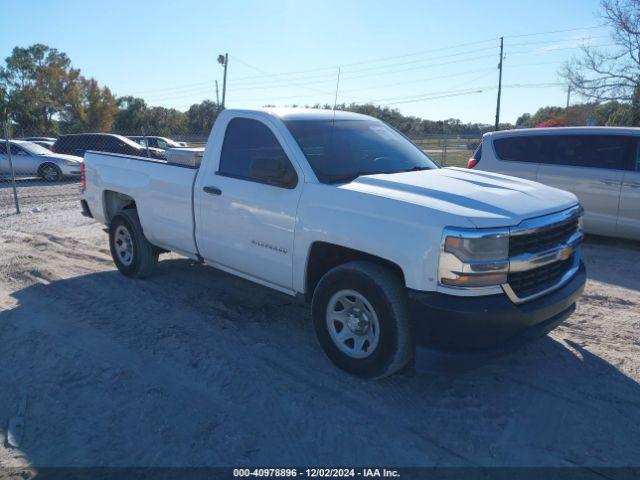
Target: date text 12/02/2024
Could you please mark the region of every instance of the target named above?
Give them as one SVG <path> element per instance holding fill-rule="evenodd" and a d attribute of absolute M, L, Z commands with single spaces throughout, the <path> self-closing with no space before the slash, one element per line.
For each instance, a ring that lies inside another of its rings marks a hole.
<path fill-rule="evenodd" d="M 356 477 L 371 478 L 379 478 L 384 477 L 388 478 L 401 477 L 397 470 L 381 468 L 364 468 L 360 469 L 350 468 L 310 468 L 306 469 L 284 468 L 270 468 L 262 469 L 259 468 L 255 469 L 233 469 L 233 477 L 294 477 L 323 478 L 352 478 Z"/>

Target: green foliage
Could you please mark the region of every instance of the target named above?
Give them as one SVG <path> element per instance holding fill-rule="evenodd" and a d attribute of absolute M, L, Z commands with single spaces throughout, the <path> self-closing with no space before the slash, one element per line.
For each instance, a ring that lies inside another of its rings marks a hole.
<path fill-rule="evenodd" d="M 187 115 L 175 109 L 170 109 L 162 107 L 148 107 L 143 99 L 131 96 L 121 97 L 118 101 L 118 109 L 112 131 L 127 135 L 141 135 L 144 128 L 145 133 L 151 135 L 169 136 L 179 134 L 184 134 L 187 130 Z"/>
<path fill-rule="evenodd" d="M 187 121 L 187 126 L 189 133 L 193 134 L 208 135 L 218 115 L 222 110 L 220 106 L 209 100 L 205 100 L 199 104 L 192 105 L 186 113 Z"/>
<path fill-rule="evenodd" d="M 534 114 L 525 113 L 518 118 L 515 126 L 522 127 L 563 126 L 585 126 L 589 125 L 600 126 L 640 126 L 640 119 L 635 118 L 633 112 L 639 110 L 633 108 L 631 104 L 615 101 L 611 101 L 603 103 L 588 103 L 572 105 L 567 108 L 555 106 L 549 106 L 541 108 Z"/>
<path fill-rule="evenodd" d="M 489 124 L 471 123 L 463 123 L 458 119 L 451 119 L 436 121 L 428 120 L 413 116 L 405 116 L 396 109 L 378 106 L 373 104 L 359 104 L 355 103 L 343 104 L 336 105 L 336 109 L 358 113 L 365 114 L 384 121 L 408 136 L 415 138 L 419 138 L 423 136 L 436 134 L 459 135 L 479 135 L 493 129 L 493 126 Z M 318 108 L 333 109 L 332 105 L 323 105 L 315 104 L 313 108 Z M 500 129 L 514 128 L 512 124 L 500 124 Z"/>
<path fill-rule="evenodd" d="M 115 112 L 115 98 L 107 88 L 100 88 L 96 80 L 82 77 L 79 70 L 72 68 L 70 60 L 66 54 L 42 44 L 36 44 L 26 48 L 15 47 L 10 56 L 6 58 L 4 67 L 0 67 L 0 108 L 10 115 L 18 133 L 28 134 L 33 132 L 55 135 L 59 133 L 62 126 L 77 130 L 110 130 Z"/>

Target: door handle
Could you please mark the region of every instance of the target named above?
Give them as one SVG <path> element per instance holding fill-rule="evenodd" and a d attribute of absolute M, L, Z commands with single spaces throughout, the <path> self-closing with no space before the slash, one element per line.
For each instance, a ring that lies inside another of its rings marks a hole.
<path fill-rule="evenodd" d="M 208 194 L 212 195 L 216 195 L 218 196 L 222 194 L 221 188 L 220 190 L 219 188 L 212 186 L 205 186 L 204 188 L 203 186 L 203 191 Z"/>

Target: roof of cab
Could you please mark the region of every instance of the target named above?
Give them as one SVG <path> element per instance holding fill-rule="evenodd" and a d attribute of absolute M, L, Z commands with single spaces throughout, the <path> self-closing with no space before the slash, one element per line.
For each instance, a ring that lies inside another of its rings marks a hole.
<path fill-rule="evenodd" d="M 338 110 L 307 108 L 263 108 L 265 109 L 245 110 L 239 109 L 234 111 L 239 113 L 242 112 L 263 112 L 276 117 L 284 121 L 293 120 L 331 120 L 335 118 L 337 120 L 371 120 L 373 117 L 357 113 Z"/>
<path fill-rule="evenodd" d="M 534 128 L 527 128 L 504 130 L 486 133 L 483 135 L 491 136 L 497 138 L 502 137 L 534 135 L 539 135 L 584 134 L 623 134 L 640 135 L 640 128 L 634 127 L 628 127 L 585 126 L 581 127 L 556 127 Z"/>

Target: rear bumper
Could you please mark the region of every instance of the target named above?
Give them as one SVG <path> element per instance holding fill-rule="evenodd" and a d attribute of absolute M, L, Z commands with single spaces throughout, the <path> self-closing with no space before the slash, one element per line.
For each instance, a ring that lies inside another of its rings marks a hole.
<path fill-rule="evenodd" d="M 90 210 L 87 202 L 84 199 L 80 201 L 81 207 L 81 214 L 86 217 L 90 218 L 94 218 Z"/>
<path fill-rule="evenodd" d="M 504 294 L 479 297 L 463 297 L 448 295 L 436 292 L 421 292 L 408 290 L 409 307 L 414 329 L 416 344 L 442 350 L 463 351 L 494 348 L 503 344 L 519 343 L 546 334 L 569 316 L 575 310 L 575 302 L 582 292 L 586 281 L 586 270 L 582 262 L 574 277 L 562 287 L 538 299 L 521 304 L 515 304 Z"/>

